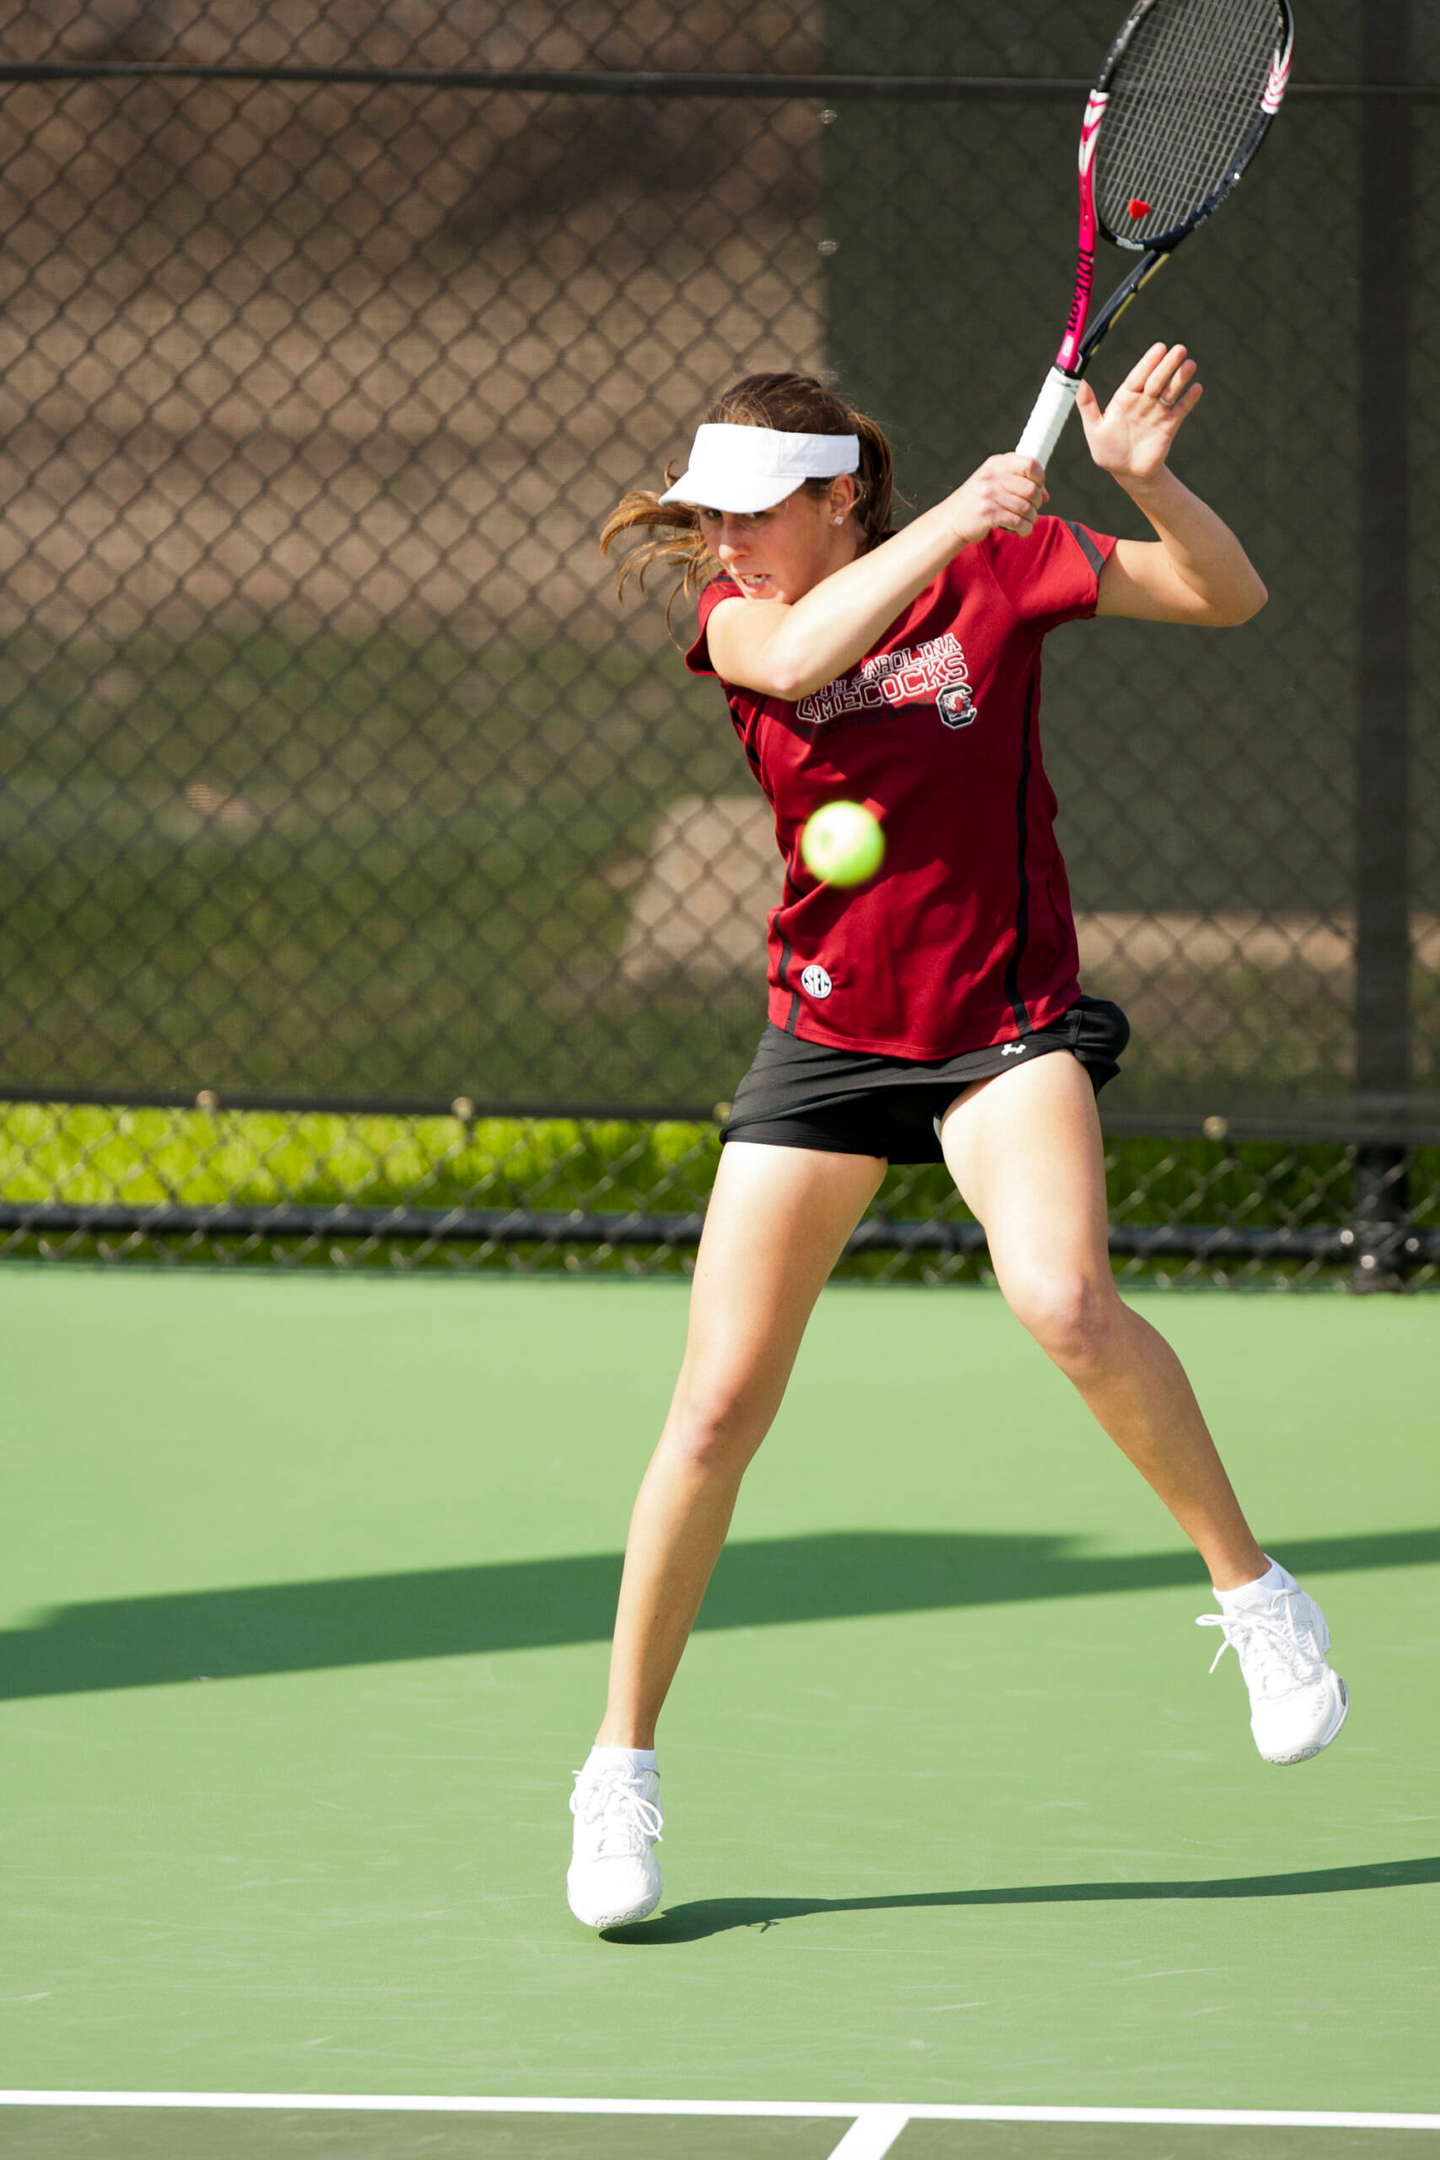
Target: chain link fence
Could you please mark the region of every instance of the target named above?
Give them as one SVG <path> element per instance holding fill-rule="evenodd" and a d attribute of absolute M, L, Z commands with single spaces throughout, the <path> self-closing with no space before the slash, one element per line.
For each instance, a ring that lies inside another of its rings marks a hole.
<path fill-rule="evenodd" d="M 0 15 L 1 921 L 0 1250 L 683 1266 L 714 1170 L 714 1122 L 762 1027 L 764 919 L 780 882 L 769 822 L 713 687 L 685 675 L 655 606 L 616 607 L 594 535 L 620 493 L 658 478 L 718 386 L 758 367 L 812 368 L 885 422 L 916 506 L 1018 434 L 1069 301 L 1077 112 L 1114 17 L 1113 0 L 1026 7 L 695 0 L 490 7 L 473 0 L 48 0 Z M 1299 22 L 1298 87 L 1235 203 L 1167 269 L 1101 358 L 1102 392 L 1153 333 L 1190 341 L 1208 382 L 1179 462 L 1243 535 L 1273 594 L 1256 623 L 1223 636 L 1105 623 L 1056 634 L 1045 730 L 1089 989 L 1127 1006 L 1135 1043 L 1106 1105 L 1115 1247 L 1125 1268 L 1293 1280 L 1364 1262 L 1372 1279 L 1427 1281 L 1440 1259 L 1440 745 L 1435 723 L 1440 547 L 1418 512 L 1440 470 L 1440 23 L 1403 0 L 1339 0 Z M 982 1265 L 979 1231 L 931 1170 L 894 1172 L 850 1262 L 870 1272 L 946 1275 Z M 1057 506 L 1103 528 L 1140 530 L 1071 431 L 1052 469 Z"/>

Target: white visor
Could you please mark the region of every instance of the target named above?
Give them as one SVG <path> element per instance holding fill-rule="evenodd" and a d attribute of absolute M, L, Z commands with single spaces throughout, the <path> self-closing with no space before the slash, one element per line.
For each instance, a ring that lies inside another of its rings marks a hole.
<path fill-rule="evenodd" d="M 698 427 L 686 472 L 658 499 L 663 503 L 676 502 L 740 514 L 756 513 L 774 506 L 792 494 L 807 479 L 828 479 L 857 470 L 860 461 L 858 436 L 789 433 L 760 426 L 706 423 Z"/>

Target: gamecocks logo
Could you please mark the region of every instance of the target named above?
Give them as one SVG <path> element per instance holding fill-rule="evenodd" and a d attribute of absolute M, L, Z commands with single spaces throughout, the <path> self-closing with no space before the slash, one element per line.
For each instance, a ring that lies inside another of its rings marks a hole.
<path fill-rule="evenodd" d="M 947 728 L 960 729 L 975 722 L 977 715 L 969 683 L 960 683 L 941 690 L 936 699 L 936 705 L 943 723 Z"/>

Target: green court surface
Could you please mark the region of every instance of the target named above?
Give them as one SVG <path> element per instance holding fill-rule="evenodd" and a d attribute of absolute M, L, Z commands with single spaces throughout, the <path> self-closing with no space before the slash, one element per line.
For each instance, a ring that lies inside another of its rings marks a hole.
<path fill-rule="evenodd" d="M 291 1277 L 12 1267 L 0 1274 L 8 1477 L 0 1646 L 5 1742 L 0 1973 L 0 2150 L 10 2159 L 538 2160 L 555 2154 L 863 2160 L 1341 2160 L 1440 2153 L 1437 2128 L 1325 2124 L 1327 2116 L 1440 2112 L 1440 1461 L 1434 1408 L 1440 1309 L 1427 1300 L 1146 1293 L 1134 1298 L 1184 1355 L 1260 1536 L 1324 1599 L 1354 1709 L 1326 1757 L 1281 1771 L 1255 1757 L 1233 1656 L 1209 1679 L 1208 1586 L 1170 1520 L 988 1291 L 835 1287 L 824 1295 L 779 1424 L 755 1465 L 661 1735 L 667 1901 L 654 1922 L 597 1939 L 565 1910 L 569 1778 L 594 1729 L 626 1518 L 683 1343 L 686 1292 L 678 1282 Z M 881 2135 L 845 2112 L 869 2106 L 1314 2113 L 1307 2125 L 913 2119 Z M 404 2095 L 777 2104 L 786 2115 L 406 2112 Z M 139 2105 L 139 2096 L 238 2095 L 226 2109 Z"/>
<path fill-rule="evenodd" d="M 1102 2123 L 1055 2123 L 911 2120 L 892 2139 L 885 2123 L 875 2140 L 857 2141 L 870 2125 L 809 2117 L 773 2120 L 725 2117 L 505 2114 L 416 2117 L 394 2109 L 371 2112 L 170 2108 L 110 2109 L 14 2106 L 0 2114 L 8 2160 L 265 2160 L 280 2153 L 288 2160 L 573 2160 L 764 2160 L 850 2160 L 837 2138 L 851 2137 L 855 2160 L 1067 2160 L 1374 2160 L 1433 2160 L 1440 2138 L 1434 2130 Z"/>

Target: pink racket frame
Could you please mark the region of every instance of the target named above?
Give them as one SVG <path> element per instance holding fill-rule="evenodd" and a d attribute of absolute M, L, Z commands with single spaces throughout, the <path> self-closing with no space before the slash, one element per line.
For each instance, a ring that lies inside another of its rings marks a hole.
<path fill-rule="evenodd" d="M 1184 226 L 1144 250 L 1143 259 L 1115 291 L 1088 333 L 1086 328 L 1092 294 L 1098 226 L 1094 189 L 1095 154 L 1108 102 L 1108 89 L 1098 85 L 1089 94 L 1082 123 L 1078 157 L 1079 213 L 1078 260 L 1074 293 L 1061 345 L 1017 446 L 1018 453 L 1047 465 L 1068 419 L 1090 358 L 1115 321 L 1168 257 L 1174 246 L 1231 191 L 1283 101 L 1292 64 L 1294 31 L 1287 0 L 1279 0 L 1285 35 L 1259 102 L 1263 117 L 1224 188 Z M 1136 22 L 1149 12 L 1149 5 L 1135 9 L 1108 56 L 1101 84 L 1109 81 L 1116 59 Z M 1142 243 L 1117 239 L 1117 244 L 1134 248 Z"/>

